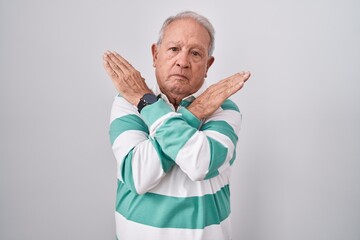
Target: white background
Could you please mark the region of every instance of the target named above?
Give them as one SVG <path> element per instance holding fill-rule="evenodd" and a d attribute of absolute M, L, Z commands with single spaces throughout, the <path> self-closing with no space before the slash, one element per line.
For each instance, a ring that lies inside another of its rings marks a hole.
<path fill-rule="evenodd" d="M 68 0 L 40 1 L 0 0 L 0 239 L 13 240 L 115 239 L 114 213 L 116 182 L 115 160 L 111 152 L 108 129 L 111 104 L 116 92 L 102 68 L 102 53 L 108 49 L 118 51 L 137 68 L 152 86 L 154 79 L 150 47 L 157 39 L 158 31 L 166 17 L 184 10 L 194 10 L 209 18 L 216 30 L 215 62 L 209 72 L 207 80 L 213 83 L 241 70 L 251 70 L 252 76 L 242 91 L 232 97 L 243 113 L 243 122 L 238 149 L 238 157 L 234 165 L 231 189 L 234 240 L 360 240 L 360 234 L 360 49 L 360 2 L 355 0 L 290 0 L 212 1 L 208 0 L 184 1 L 155 0 L 151 1 L 72 1 Z"/>

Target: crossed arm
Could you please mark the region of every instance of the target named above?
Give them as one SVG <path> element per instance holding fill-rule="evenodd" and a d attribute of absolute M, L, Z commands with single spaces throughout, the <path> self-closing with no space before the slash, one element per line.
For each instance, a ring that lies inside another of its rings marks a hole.
<path fill-rule="evenodd" d="M 232 162 L 234 158 L 238 130 L 241 117 L 235 105 L 226 99 L 240 89 L 250 74 L 236 74 L 211 86 L 187 108 L 180 109 L 178 113 L 173 112 L 161 99 L 156 103 L 144 108 L 140 116 L 132 105 L 136 105 L 143 93 L 152 92 L 145 83 L 139 72 L 134 69 L 126 60 L 116 53 L 106 53 L 104 57 L 104 66 L 121 96 L 116 98 L 113 106 L 110 133 L 113 148 L 118 164 L 119 174 L 118 178 L 138 193 L 145 193 L 158 184 L 169 169 L 176 163 L 192 180 L 204 180 L 215 176 Z M 200 129 L 200 119 L 209 119 Z M 220 106 L 227 111 L 216 111 Z M 156 117 L 151 112 L 157 112 Z"/>
<path fill-rule="evenodd" d="M 138 71 L 121 56 L 115 52 L 106 52 L 103 57 L 104 63 L 104 67 L 111 79 L 115 87 L 127 101 L 136 106 L 142 96 L 146 93 L 151 93 L 151 91 L 145 82 L 139 71 Z M 240 72 L 242 73 L 237 73 L 212 85 L 191 104 L 187 109 L 200 119 L 205 119 L 215 112 L 221 105 L 224 101 L 241 89 L 250 76 L 250 72 Z"/>

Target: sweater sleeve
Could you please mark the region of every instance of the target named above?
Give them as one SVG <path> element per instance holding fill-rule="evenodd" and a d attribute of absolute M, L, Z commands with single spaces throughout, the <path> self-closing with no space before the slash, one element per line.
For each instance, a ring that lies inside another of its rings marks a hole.
<path fill-rule="evenodd" d="M 197 181 L 208 179 L 218 175 L 232 164 L 235 158 L 236 146 L 238 139 L 237 135 L 240 129 L 241 115 L 236 105 L 230 100 L 226 100 L 222 106 L 209 118 L 203 123 L 185 108 L 181 108 L 177 113 L 171 111 L 171 110 L 164 101 L 160 99 L 157 103 L 150 105 L 143 109 L 141 114 L 147 126 L 149 126 L 149 133 L 150 137 L 159 147 L 165 156 L 175 162 L 190 179 Z"/>
<path fill-rule="evenodd" d="M 137 109 L 120 96 L 117 96 L 114 101 L 112 106 L 109 133 L 113 152 L 117 162 L 117 175 L 119 180 L 125 183 L 125 185 L 138 194 L 142 194 L 149 191 L 159 183 L 166 173 L 175 163 L 165 155 L 159 145 L 150 138 L 149 137 L 149 131 L 147 126 L 137 111 Z"/>

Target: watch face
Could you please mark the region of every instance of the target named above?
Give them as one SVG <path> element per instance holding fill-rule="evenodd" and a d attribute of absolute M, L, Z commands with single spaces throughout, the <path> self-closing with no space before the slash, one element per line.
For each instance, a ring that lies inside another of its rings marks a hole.
<path fill-rule="evenodd" d="M 146 94 L 143 96 L 143 100 L 148 104 L 151 104 L 156 102 L 158 100 L 156 96 L 153 94 Z"/>
<path fill-rule="evenodd" d="M 142 109 L 146 106 L 156 102 L 158 100 L 157 96 L 153 95 L 155 94 L 148 93 L 144 95 L 140 100 L 137 106 L 138 110 L 139 114 L 140 113 Z"/>

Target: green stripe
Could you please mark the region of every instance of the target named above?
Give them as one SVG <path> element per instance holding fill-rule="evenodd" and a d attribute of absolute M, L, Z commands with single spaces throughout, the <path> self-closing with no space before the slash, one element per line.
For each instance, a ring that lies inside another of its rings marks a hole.
<path fill-rule="evenodd" d="M 223 164 L 226 159 L 228 149 L 225 147 L 220 143 L 213 139 L 207 136 L 210 147 L 211 156 L 210 160 L 209 171 L 205 178 L 206 179 L 208 179 L 217 175 L 218 175 L 218 171 L 217 169 Z"/>
<path fill-rule="evenodd" d="M 225 110 L 233 110 L 239 112 L 240 112 L 240 111 L 238 107 L 232 100 L 228 99 L 226 100 L 225 100 L 223 104 L 221 106 L 222 109 Z"/>
<path fill-rule="evenodd" d="M 150 138 L 149 140 L 150 140 L 154 147 L 158 155 L 161 162 L 162 168 L 165 173 L 168 172 L 175 163 L 173 160 L 164 153 L 159 145 L 154 139 Z"/>
<path fill-rule="evenodd" d="M 194 134 L 197 130 L 194 128 L 189 126 L 184 120 L 180 114 L 179 116 L 175 116 L 168 119 L 157 129 L 156 133 L 154 138 L 159 144 L 167 156 L 174 160 L 175 160 L 177 155 L 180 150 L 186 143 Z"/>
<path fill-rule="evenodd" d="M 219 175 L 219 171 L 218 170 L 214 170 L 210 172 L 206 175 L 205 179 L 209 179 L 215 177 Z M 229 162 L 230 166 L 233 165 L 234 162 L 236 158 L 236 151 L 234 150 L 232 159 Z"/>
<path fill-rule="evenodd" d="M 209 179 L 213 178 L 219 175 L 219 171 L 217 169 L 213 171 L 208 173 L 204 179 L 206 180 Z"/>
<path fill-rule="evenodd" d="M 151 127 L 152 124 L 161 117 L 171 112 L 173 112 L 169 105 L 162 99 L 158 99 L 158 101 L 154 103 L 143 108 L 142 112 L 141 110 L 141 115 L 142 115 L 144 120 L 147 125 L 147 126 Z"/>
<path fill-rule="evenodd" d="M 179 106 L 186 107 L 187 107 L 192 103 L 193 99 L 189 100 L 182 100 L 179 105 Z"/>
<path fill-rule="evenodd" d="M 235 147 L 238 140 L 238 137 L 231 126 L 225 121 L 208 121 L 210 122 L 206 122 L 201 128 L 200 131 L 210 130 L 218 132 L 230 138 Z"/>
<path fill-rule="evenodd" d="M 233 164 L 236 158 L 236 150 L 234 150 L 232 159 L 229 161 L 230 165 L 234 165 Z"/>
<path fill-rule="evenodd" d="M 121 175 L 123 180 L 132 191 L 136 192 L 135 186 L 134 185 L 132 169 L 132 165 L 133 149 L 132 149 L 124 159 L 122 162 L 121 167 Z"/>
<path fill-rule="evenodd" d="M 227 218 L 230 214 L 230 193 L 229 186 L 227 185 L 214 194 L 209 194 L 199 197 L 172 197 L 151 193 L 147 193 L 143 195 L 138 195 L 128 189 L 126 185 L 119 181 L 117 194 L 116 211 L 118 212 L 128 219 L 135 222 L 160 228 L 173 228 L 196 229 L 202 229 L 207 226 L 214 224 L 218 224 Z"/>
<path fill-rule="evenodd" d="M 227 150 L 223 145 L 216 141 L 208 137 L 211 149 L 211 157 L 209 171 L 205 178 L 205 179 L 209 179 L 214 177 L 218 175 L 219 173 L 217 169 L 224 163 L 226 157 L 227 151 Z M 206 122 L 201 128 L 201 131 L 210 130 L 218 132 L 230 138 L 235 148 L 238 140 L 238 137 L 231 126 L 226 122 L 224 121 L 208 121 L 210 122 Z M 232 164 L 235 159 L 235 157 L 234 157 L 230 160 L 230 164 Z M 235 154 L 235 149 L 234 152 Z"/>
<path fill-rule="evenodd" d="M 149 132 L 147 127 L 143 120 L 138 116 L 134 114 L 130 114 L 116 119 L 111 122 L 109 131 L 111 144 L 112 145 L 118 136 L 124 132 L 130 130 L 137 130 L 142 131 L 148 134 Z"/>
<path fill-rule="evenodd" d="M 197 129 L 200 127 L 201 123 L 201 121 L 187 109 L 186 108 L 182 108 L 177 112 L 181 113 L 184 119 L 188 124 Z"/>

